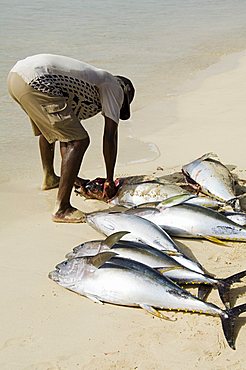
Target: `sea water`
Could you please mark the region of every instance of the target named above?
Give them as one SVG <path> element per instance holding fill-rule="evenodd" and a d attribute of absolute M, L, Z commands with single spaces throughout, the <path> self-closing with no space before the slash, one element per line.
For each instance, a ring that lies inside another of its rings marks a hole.
<path fill-rule="evenodd" d="M 1 61 L 0 66 L 1 91 L 0 100 L 0 122 L 1 128 L 0 145 L 1 167 L 0 177 L 2 181 L 14 176 L 33 176 L 38 162 L 37 139 L 32 137 L 32 133 L 25 114 L 8 95 L 6 84 L 7 74 L 16 61 L 30 55 L 40 53 L 51 53 L 65 55 L 87 62 L 116 74 L 124 75 L 131 78 L 136 88 L 136 96 L 132 105 L 133 117 L 127 127 L 127 123 L 122 130 L 123 137 L 128 138 L 129 143 L 145 145 L 141 138 L 141 127 L 138 137 L 132 137 L 130 128 L 134 121 L 134 112 L 149 106 L 158 100 L 163 102 L 171 95 L 178 95 L 182 84 L 196 74 L 214 64 L 223 56 L 246 49 L 246 1 L 241 0 L 72 0 L 0 0 L 1 9 L 0 16 L 1 37 L 0 42 Z M 130 158 L 120 155 L 119 162 L 125 164 L 153 160 L 159 153 L 154 143 L 146 143 L 145 158 L 138 158 L 137 154 Z M 86 127 L 95 141 L 93 152 L 98 146 L 102 133 L 102 119 L 99 115 L 86 122 Z"/>

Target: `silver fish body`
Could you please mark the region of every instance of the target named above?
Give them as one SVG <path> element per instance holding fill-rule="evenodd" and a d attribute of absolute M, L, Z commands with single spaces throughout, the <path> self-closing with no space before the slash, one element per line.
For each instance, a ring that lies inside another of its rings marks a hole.
<path fill-rule="evenodd" d="M 66 257 L 70 259 L 73 258 L 94 256 L 103 251 L 111 251 L 116 253 L 118 257 L 122 257 L 136 261 L 158 270 L 163 275 L 180 284 L 187 284 L 189 285 L 194 284 L 198 285 L 202 284 L 203 286 L 198 290 L 199 294 L 199 298 L 204 297 L 209 293 L 211 287 L 217 288 L 222 301 L 226 307 L 230 307 L 230 294 L 229 294 L 231 285 L 237 282 L 240 282 L 242 278 L 246 276 L 246 271 L 242 271 L 238 273 L 223 279 L 219 279 L 207 274 L 202 274 L 191 270 L 181 265 L 170 256 L 165 253 L 147 245 L 141 243 L 126 241 L 119 241 L 110 247 L 105 244 L 107 240 L 96 243 L 84 243 L 79 246 L 74 248 Z"/>
<path fill-rule="evenodd" d="M 87 258 L 77 258 L 69 260 L 57 265 L 56 270 L 49 274 L 50 278 L 66 288 L 80 294 L 99 301 L 130 306 L 142 306 L 146 305 L 160 308 L 193 311 L 215 315 L 221 315 L 224 311 L 210 303 L 203 302 L 174 283 L 153 269 L 141 263 L 127 259 L 117 257 L 113 257 L 110 261 L 99 268 L 94 268 L 86 262 Z"/>
<path fill-rule="evenodd" d="M 218 159 L 214 159 L 214 158 L 210 152 L 201 157 L 182 167 L 183 172 L 187 177 L 189 182 L 189 179 L 200 186 L 202 192 L 217 199 L 221 201 L 227 202 L 235 199 L 236 195 L 235 196 L 234 182 L 233 178 L 229 170 Z"/>
<path fill-rule="evenodd" d="M 90 263 L 90 259 L 84 258 L 77 258 L 65 261 L 57 266 L 55 271 L 52 271 L 48 277 L 60 285 L 70 290 L 87 297 L 98 303 L 105 302 L 121 305 L 134 306 L 138 306 L 143 308 L 159 317 L 163 318 L 165 317 L 152 307 L 169 310 L 180 310 L 188 312 L 197 312 L 220 317 L 226 339 L 231 348 L 235 350 L 234 322 L 238 315 L 246 311 L 246 305 L 242 305 L 227 310 L 223 310 L 213 304 L 205 302 L 184 290 L 176 284 L 153 269 L 141 263 L 127 259 L 117 257 L 113 257 L 99 268 Z"/>
<path fill-rule="evenodd" d="M 208 208 L 190 204 L 186 202 L 184 203 L 167 208 L 159 209 L 160 210 L 144 208 L 134 209 L 127 211 L 144 218 L 154 223 L 164 229 L 172 236 L 185 237 L 194 237 L 199 238 L 214 237 L 221 240 L 242 241 L 246 241 L 246 228 L 239 225 L 229 219 L 222 214 L 218 212 Z"/>
<path fill-rule="evenodd" d="M 127 184 L 123 183 L 119 189 L 115 198 L 110 201 L 111 204 L 124 206 L 129 208 L 130 207 L 137 206 L 141 204 L 155 202 L 159 202 L 169 198 L 176 195 L 186 194 L 187 190 L 182 189 L 181 187 L 175 184 L 169 183 L 161 183 L 150 181 L 148 182 Z M 201 205 L 213 208 L 218 208 L 223 204 L 216 200 L 206 197 L 199 197 L 197 196 L 187 201 L 188 203 Z"/>
<path fill-rule="evenodd" d="M 112 204 L 125 206 L 130 207 L 148 202 L 161 201 L 175 195 L 186 193 L 187 192 L 175 184 L 167 183 L 166 184 L 155 182 L 150 181 L 148 182 L 128 184 L 128 183 L 122 185 L 119 189 L 115 198 L 111 202 Z"/>
<path fill-rule="evenodd" d="M 123 240 L 119 241 L 109 248 L 102 240 L 98 245 L 94 244 L 95 245 L 83 243 L 79 246 L 74 248 L 72 252 L 68 253 L 66 256 L 67 259 L 82 257 L 94 256 L 101 252 L 110 250 L 116 253 L 120 257 L 126 258 L 140 262 L 150 267 L 155 268 L 165 268 L 169 269 L 176 268 L 185 268 L 181 265 L 170 256 L 160 250 L 157 249 L 145 244 L 137 242 Z"/>
<path fill-rule="evenodd" d="M 69 253 L 65 256 L 69 259 L 83 257 L 94 256 L 100 252 L 111 250 L 117 254 L 117 257 L 121 257 L 137 261 L 155 269 L 160 269 L 163 275 L 173 280 L 183 283 L 198 284 L 203 283 L 215 286 L 219 282 L 211 276 L 199 273 L 184 267 L 170 256 L 160 250 L 144 244 L 136 242 L 123 240 L 118 242 L 110 248 L 104 244 L 103 245 L 103 240 L 97 243 L 95 241 L 93 244 L 90 242 L 81 244 L 81 245 L 74 248 L 72 252 Z"/>
<path fill-rule="evenodd" d="M 246 226 L 246 213 L 242 212 L 223 212 L 224 217 L 225 216 L 232 221 L 242 226 Z"/>
<path fill-rule="evenodd" d="M 200 273 L 204 273 L 203 269 L 197 262 L 193 261 L 187 257 L 180 251 L 178 247 L 168 234 L 158 226 L 148 220 L 146 220 L 141 217 L 124 213 L 95 212 L 87 215 L 86 220 L 92 227 L 106 235 L 110 235 L 116 232 L 123 231 L 131 232 L 122 239 L 124 239 L 142 242 L 162 251 L 171 251 L 179 253 L 179 255 L 174 255 L 173 258 L 182 265 Z"/>

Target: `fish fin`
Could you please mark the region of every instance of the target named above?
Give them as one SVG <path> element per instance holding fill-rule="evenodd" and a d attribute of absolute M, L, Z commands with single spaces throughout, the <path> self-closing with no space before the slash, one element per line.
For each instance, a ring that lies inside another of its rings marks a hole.
<path fill-rule="evenodd" d="M 87 257 L 87 261 L 92 265 L 97 268 L 101 267 L 104 263 L 110 260 L 111 258 L 116 256 L 117 254 L 117 253 L 110 251 L 104 251 L 106 252 L 102 252 L 92 257 Z"/>
<path fill-rule="evenodd" d="M 146 304 L 140 304 L 139 306 L 146 311 L 152 315 L 158 317 L 158 318 L 167 320 L 172 321 L 176 321 L 176 318 L 175 320 L 170 318 L 169 317 L 164 315 L 160 312 L 153 308 L 153 307 Z"/>
<path fill-rule="evenodd" d="M 207 153 L 203 155 L 199 158 L 197 160 L 201 161 L 209 159 L 218 160 L 219 160 L 219 158 L 217 154 L 213 152 L 208 152 L 210 153 Z"/>
<path fill-rule="evenodd" d="M 164 274 L 166 272 L 179 269 L 185 269 L 185 267 L 181 266 L 171 266 L 173 267 L 169 266 L 171 267 L 165 267 L 157 268 L 156 270 L 162 274 Z"/>
<path fill-rule="evenodd" d="M 102 242 L 100 247 L 105 245 L 109 248 L 110 248 L 115 244 L 125 235 L 131 232 L 128 231 L 122 231 L 114 233 L 109 236 Z M 99 250 L 100 252 L 100 249 Z"/>
<path fill-rule="evenodd" d="M 241 199 L 245 197 L 246 195 L 246 194 L 241 194 L 243 195 L 240 195 L 231 199 L 226 202 L 226 205 L 228 205 L 235 211 L 241 211 L 240 200 Z"/>
<path fill-rule="evenodd" d="M 241 209 L 240 200 L 246 197 L 246 193 L 244 193 L 239 195 L 234 198 L 233 198 L 226 202 L 226 204 L 228 204 L 236 211 L 241 211 Z"/>
<path fill-rule="evenodd" d="M 71 251 L 72 252 L 68 252 L 65 256 L 66 259 L 73 259 L 75 256 L 75 252 Z"/>
<path fill-rule="evenodd" d="M 204 236 L 202 237 L 210 241 L 211 242 L 221 245 L 225 246 L 226 247 L 232 247 L 225 242 L 215 237 L 211 236 Z"/>
<path fill-rule="evenodd" d="M 183 254 L 181 252 L 168 250 L 161 249 L 161 253 L 162 252 L 167 255 L 170 256 L 182 256 Z"/>
<path fill-rule="evenodd" d="M 155 201 L 151 202 L 148 202 L 142 203 L 138 205 L 137 205 L 133 208 L 138 208 L 151 207 L 149 208 L 155 207 L 161 202 L 159 201 Z"/>
<path fill-rule="evenodd" d="M 218 291 L 221 299 L 224 304 L 227 308 L 230 308 L 230 292 L 229 292 L 231 285 L 237 282 L 241 282 L 241 279 L 246 276 L 246 270 L 240 272 L 223 279 L 219 279 L 218 287 Z"/>
<path fill-rule="evenodd" d="M 183 168 L 184 168 L 189 165 L 199 161 L 199 162 L 207 160 L 215 160 L 219 161 L 219 159 L 218 155 L 212 152 L 208 152 L 210 153 L 206 153 L 200 157 L 194 160 L 183 166 Z"/>
<path fill-rule="evenodd" d="M 196 198 L 197 196 L 193 194 L 189 193 L 184 193 L 182 194 L 177 195 L 167 198 L 166 200 L 162 201 L 157 205 L 157 209 L 169 208 L 183 203 L 189 200 L 189 199 Z"/>
<path fill-rule="evenodd" d="M 223 313 L 220 317 L 222 322 L 223 331 L 228 344 L 234 351 L 235 349 L 235 339 L 236 341 L 234 329 L 235 325 L 235 322 L 238 316 L 242 313 L 246 312 L 246 304 L 243 304 L 224 311 L 224 316 Z"/>
<path fill-rule="evenodd" d="M 208 296 L 212 289 L 212 286 L 207 284 L 199 284 L 198 289 L 198 298 L 204 301 L 206 300 Z"/>
<path fill-rule="evenodd" d="M 124 202 L 119 205 L 121 205 L 126 208 L 130 208 L 131 209 L 136 207 L 133 203 L 129 202 Z M 127 211 L 126 209 L 125 213 Z"/>
<path fill-rule="evenodd" d="M 86 297 L 91 300 L 95 303 L 97 303 L 103 305 L 103 304 L 104 303 L 99 300 L 94 296 L 89 294 L 85 294 Z"/>
<path fill-rule="evenodd" d="M 155 213 L 160 213 L 160 212 L 157 208 L 149 206 L 149 204 L 152 204 L 150 203 L 143 203 L 145 204 L 140 204 L 142 205 L 132 207 L 124 211 L 124 213 L 131 214 L 132 214 L 132 213 L 137 215 L 136 210 L 140 210 L 141 212 L 141 208 L 143 208 L 146 214 L 146 212 L 148 212 L 152 214 Z M 159 204 L 159 202 L 155 202 L 158 204 Z M 148 205 L 147 206 L 144 207 L 144 205 Z"/>

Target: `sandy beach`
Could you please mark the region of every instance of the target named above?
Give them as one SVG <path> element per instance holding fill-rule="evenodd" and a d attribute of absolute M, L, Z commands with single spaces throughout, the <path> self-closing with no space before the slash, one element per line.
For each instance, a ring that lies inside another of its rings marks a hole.
<path fill-rule="evenodd" d="M 73 247 L 87 240 L 99 239 L 103 237 L 86 224 L 73 225 L 52 223 L 51 217 L 57 190 L 44 192 L 39 189 L 42 180 L 39 163 L 35 163 L 35 172 L 32 176 L 24 178 L 9 175 L 0 185 L 1 209 L 1 299 L 0 370 L 64 370 L 87 369 L 139 369 L 143 370 L 158 369 L 189 369 L 238 370 L 245 369 L 246 318 L 243 314 L 237 323 L 236 351 L 231 350 L 225 342 L 219 317 L 171 312 L 167 314 L 176 322 L 167 321 L 152 317 L 141 309 L 123 307 L 106 304 L 98 305 L 57 285 L 48 278 L 48 274 Z M 207 152 L 216 152 L 222 162 L 230 167 L 242 179 L 246 179 L 245 148 L 245 129 L 246 53 L 230 55 L 200 74 L 184 86 L 182 93 L 163 102 L 161 98 L 153 104 L 138 108 L 136 103 L 131 124 L 133 137 L 139 137 L 142 143 L 153 143 L 159 148 L 160 154 L 155 160 L 124 165 L 124 155 L 129 156 L 128 140 L 122 128 L 120 139 L 120 158 L 116 170 L 116 176 L 144 174 L 164 175 L 180 171 L 182 165 Z M 218 277 L 225 277 L 245 269 L 246 247 L 245 243 L 232 243 L 230 248 L 216 245 L 208 241 L 187 240 L 181 240 L 207 270 Z M 104 175 L 104 169 L 92 165 L 97 155 L 91 150 L 81 171 L 82 176 L 90 178 Z M 108 208 L 103 203 L 93 200 L 85 200 L 72 194 L 72 204 L 87 212 Z M 233 292 L 236 304 L 244 303 L 246 287 L 235 285 Z M 145 146 L 130 145 L 133 157 L 135 151 L 145 159 Z M 222 306 L 216 291 L 209 296 L 209 301 Z M 33 155 L 38 151 L 33 145 Z M 59 169 L 59 156 L 56 163 Z"/>

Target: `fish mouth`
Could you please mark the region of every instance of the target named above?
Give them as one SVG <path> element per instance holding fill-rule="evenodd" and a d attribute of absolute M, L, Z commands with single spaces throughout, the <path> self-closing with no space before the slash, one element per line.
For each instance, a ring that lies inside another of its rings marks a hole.
<path fill-rule="evenodd" d="M 65 258 L 70 259 L 74 258 L 75 257 L 75 253 L 76 251 L 72 252 L 70 252 L 65 255 Z"/>
<path fill-rule="evenodd" d="M 63 268 L 68 264 L 68 260 L 65 260 L 61 262 L 56 265 L 55 268 L 58 272 L 59 271 Z"/>
<path fill-rule="evenodd" d="M 57 270 L 53 270 L 55 271 L 51 271 L 48 275 L 48 277 L 52 280 L 56 282 L 59 282 L 59 274 Z"/>
<path fill-rule="evenodd" d="M 62 263 L 60 263 L 55 266 L 56 271 L 60 271 Z"/>

